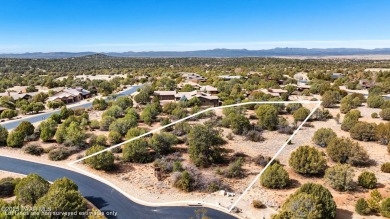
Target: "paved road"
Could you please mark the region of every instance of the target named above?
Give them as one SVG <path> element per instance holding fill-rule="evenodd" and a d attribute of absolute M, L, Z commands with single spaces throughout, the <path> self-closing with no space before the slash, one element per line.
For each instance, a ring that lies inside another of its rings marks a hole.
<path fill-rule="evenodd" d="M 195 217 L 194 210 L 198 209 L 198 207 L 154 207 L 144 206 L 133 202 L 119 192 L 107 185 L 87 176 L 69 170 L 27 161 L 0 156 L 0 170 L 8 171 L 23 174 L 35 173 L 45 178 L 46 180 L 53 181 L 59 178 L 66 177 L 74 181 L 79 187 L 79 189 L 83 196 L 91 202 L 103 212 L 107 213 L 112 212 L 117 212 L 117 216 L 106 215 L 107 218 L 130 219 L 187 219 L 191 217 Z M 233 219 L 234 217 L 228 214 L 212 209 L 207 209 L 207 216 L 208 216 L 214 219 Z"/>
<path fill-rule="evenodd" d="M 16 128 L 22 121 L 28 121 L 32 123 L 39 122 L 46 119 L 52 115 L 53 114 L 59 114 L 60 110 L 56 110 L 54 111 L 48 112 L 25 118 L 16 120 L 11 122 L 7 122 L 3 124 L 0 123 L 0 125 L 4 127 L 9 130 L 12 129 Z M 132 93 L 136 92 L 137 88 L 142 87 L 140 86 L 134 86 L 130 88 L 125 90 L 118 93 L 117 94 L 118 97 L 132 94 Z M 74 105 L 68 108 L 76 109 L 79 108 L 88 108 L 92 106 L 92 102 L 88 102 L 82 104 Z"/>

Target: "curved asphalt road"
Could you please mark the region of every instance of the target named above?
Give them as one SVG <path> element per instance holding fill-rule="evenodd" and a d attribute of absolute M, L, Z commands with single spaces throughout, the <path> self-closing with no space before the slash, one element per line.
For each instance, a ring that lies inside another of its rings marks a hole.
<path fill-rule="evenodd" d="M 105 184 L 99 181 L 79 173 L 64 169 L 52 166 L 16 159 L 0 156 L 0 170 L 18 173 L 28 175 L 26 174 L 35 173 L 43 177 L 49 181 L 53 181 L 59 178 L 66 177 L 72 180 L 77 184 L 82 195 L 103 212 L 108 215 L 111 212 L 116 212 L 117 216 L 106 215 L 107 218 L 130 219 L 187 219 L 191 217 L 195 217 L 194 211 L 200 207 L 173 206 L 175 207 L 156 207 L 144 206 L 133 202 L 116 190 Z M 207 216 L 216 219 L 233 219 L 236 218 L 232 216 L 214 209 L 207 208 Z"/>
<path fill-rule="evenodd" d="M 2 124 L 0 122 L 0 125 L 4 127 L 9 130 L 12 129 L 16 128 L 22 121 L 28 121 L 32 123 L 39 122 L 46 119 L 52 115 L 53 114 L 59 114 L 60 110 L 56 110 L 50 112 L 38 114 L 37 115 L 21 119 L 16 120 Z M 117 93 L 117 97 L 128 95 L 132 94 L 132 93 L 136 92 L 137 88 L 141 87 L 143 86 L 132 86 L 132 87 L 123 91 Z M 92 102 L 88 102 L 86 103 L 85 103 L 69 107 L 70 108 L 74 109 L 81 108 L 88 108 L 92 106 Z"/>

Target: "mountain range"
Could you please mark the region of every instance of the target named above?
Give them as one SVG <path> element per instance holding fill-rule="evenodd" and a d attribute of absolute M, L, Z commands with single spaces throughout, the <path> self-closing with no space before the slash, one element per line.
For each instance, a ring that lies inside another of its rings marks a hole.
<path fill-rule="evenodd" d="M 355 48 L 327 48 L 323 49 L 319 48 L 314 48 L 310 49 L 304 48 L 275 48 L 273 49 L 256 50 L 238 49 L 217 49 L 207 50 L 185 51 L 153 51 L 135 52 L 131 51 L 127 52 L 110 52 L 100 53 L 108 56 L 117 57 L 194 57 L 264 57 L 287 56 L 333 56 L 356 55 L 390 55 L 390 48 L 365 49 Z M 46 53 L 40 52 L 35 52 L 33 53 L 0 53 L 0 58 L 7 58 L 48 59 L 78 57 L 99 54 L 95 52 L 50 52 Z"/>

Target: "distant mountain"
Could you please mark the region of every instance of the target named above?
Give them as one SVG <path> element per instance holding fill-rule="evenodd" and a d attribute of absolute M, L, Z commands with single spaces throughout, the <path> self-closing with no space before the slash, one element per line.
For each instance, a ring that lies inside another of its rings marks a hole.
<path fill-rule="evenodd" d="M 258 50 L 236 49 L 218 49 L 208 50 L 186 51 L 156 51 L 134 52 L 130 51 L 121 53 L 115 52 L 99 53 L 100 56 L 127 57 L 263 57 L 286 56 L 330 56 L 353 55 L 390 55 L 390 48 L 367 49 L 351 48 L 333 48 L 323 49 L 315 48 L 311 49 L 303 48 L 273 48 L 275 49 Z M 12 54 L 0 54 L 0 58 L 29 58 L 33 59 L 42 58 L 48 59 L 51 58 L 66 58 L 86 56 L 92 56 L 98 53 L 90 52 L 80 52 L 76 53 L 68 52 L 53 52 L 49 53 L 34 53 Z"/>

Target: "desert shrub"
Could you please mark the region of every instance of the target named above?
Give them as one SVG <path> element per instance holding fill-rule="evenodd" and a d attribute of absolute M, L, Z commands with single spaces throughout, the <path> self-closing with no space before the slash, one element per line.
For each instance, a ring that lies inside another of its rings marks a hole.
<path fill-rule="evenodd" d="M 95 144 L 103 146 L 107 145 L 107 137 L 104 135 L 98 135 L 96 138 L 96 142 Z"/>
<path fill-rule="evenodd" d="M 71 155 L 71 151 L 68 149 L 61 147 L 59 148 L 58 148 L 51 150 L 48 154 L 49 159 L 53 161 L 58 161 L 63 160 L 67 158 Z"/>
<path fill-rule="evenodd" d="M 40 138 L 43 140 L 41 141 L 47 142 L 51 140 L 54 136 L 57 128 L 57 122 L 51 119 L 47 119 L 46 121 L 42 121 L 39 126 L 40 134 Z"/>
<path fill-rule="evenodd" d="M 21 179 L 15 179 L 11 177 L 8 177 L 0 179 L 0 198 L 9 197 L 15 196 L 14 195 L 14 190 L 16 185 L 19 181 Z"/>
<path fill-rule="evenodd" d="M 371 141 L 375 140 L 375 132 L 376 124 L 374 123 L 361 122 L 357 122 L 349 131 L 352 138 L 357 140 L 364 141 Z"/>
<path fill-rule="evenodd" d="M 325 173 L 325 177 L 326 181 L 330 184 L 331 187 L 339 191 L 349 191 L 353 190 L 355 186 L 354 185 L 353 179 L 354 175 L 354 171 L 349 165 L 343 164 L 338 164 L 334 166 L 327 169 Z"/>
<path fill-rule="evenodd" d="M 134 127 L 135 128 L 130 128 L 127 132 L 125 138 L 128 140 L 139 136 L 146 133 L 147 132 L 146 130 L 142 128 Z"/>
<path fill-rule="evenodd" d="M 390 162 L 385 162 L 387 163 L 383 163 L 381 166 L 381 171 L 386 173 L 390 173 Z"/>
<path fill-rule="evenodd" d="M 301 146 L 291 154 L 289 161 L 289 165 L 298 173 L 306 175 L 314 175 L 323 174 L 326 168 L 326 161 L 321 152 L 314 148 L 315 147 L 305 146 Z"/>
<path fill-rule="evenodd" d="M 187 134 L 188 134 L 191 129 L 191 126 L 186 122 L 181 122 L 179 123 L 178 123 L 174 125 L 174 129 L 172 133 L 176 135 L 177 136 L 181 136 Z"/>
<path fill-rule="evenodd" d="M 383 109 L 380 113 L 380 117 L 384 120 L 390 120 L 390 108 L 387 108 Z"/>
<path fill-rule="evenodd" d="M 371 189 L 375 188 L 377 183 L 377 179 L 374 173 L 365 171 L 360 174 L 358 178 L 358 185 L 362 186 L 364 188 Z"/>
<path fill-rule="evenodd" d="M 264 136 L 263 138 L 262 133 L 263 132 L 255 130 L 251 130 L 247 132 L 245 136 L 247 140 L 255 142 L 259 142 L 264 140 Z"/>
<path fill-rule="evenodd" d="M 365 149 L 362 147 L 356 142 L 354 142 L 347 138 L 336 138 L 332 140 L 331 140 L 327 148 L 326 147 L 328 156 L 334 161 L 337 162 L 344 164 L 345 162 L 354 166 L 358 166 L 367 165 L 369 162 L 369 157 Z"/>
<path fill-rule="evenodd" d="M 293 114 L 296 110 L 302 107 L 302 104 L 300 103 L 291 103 L 286 106 L 286 110 L 289 114 Z"/>
<path fill-rule="evenodd" d="M 92 130 L 99 129 L 100 127 L 100 122 L 97 120 L 91 120 L 89 125 Z"/>
<path fill-rule="evenodd" d="M 337 137 L 336 133 L 330 128 L 320 128 L 315 132 L 313 137 L 312 139 L 315 144 L 320 146 L 325 147 L 328 145 L 331 140 Z"/>
<path fill-rule="evenodd" d="M 114 131 L 110 131 L 108 137 L 108 141 L 109 141 L 111 145 L 117 144 L 121 142 L 122 135 L 118 132 Z"/>
<path fill-rule="evenodd" d="M 386 145 L 390 143 L 390 122 L 386 122 L 388 123 L 381 123 L 376 126 L 375 131 L 375 136 L 376 140 L 378 140 L 380 144 Z M 390 153 L 390 150 L 389 151 Z"/>
<path fill-rule="evenodd" d="M 303 121 L 307 118 L 310 113 L 310 110 L 304 107 L 302 107 L 298 109 L 293 113 L 294 120 L 297 121 Z"/>
<path fill-rule="evenodd" d="M 102 114 L 102 117 L 108 117 L 106 116 L 117 118 L 122 117 L 124 115 L 124 111 L 123 110 L 120 106 L 114 105 L 110 107 Z"/>
<path fill-rule="evenodd" d="M 269 162 L 271 161 L 271 157 L 265 157 L 261 155 L 257 155 L 254 159 L 253 157 L 253 162 L 258 165 L 265 167 L 268 163 Z"/>
<path fill-rule="evenodd" d="M 370 198 L 367 199 L 367 202 L 372 213 L 378 213 L 380 210 L 380 202 L 381 202 L 383 198 L 379 191 L 377 189 L 373 189 L 370 194 Z"/>
<path fill-rule="evenodd" d="M 115 120 L 115 118 L 110 116 L 106 116 L 102 118 L 100 122 L 100 130 L 104 131 L 108 131 L 110 126 Z"/>
<path fill-rule="evenodd" d="M 224 176 L 228 178 L 240 178 L 244 177 L 244 171 L 242 167 L 244 160 L 241 156 L 240 158 L 236 159 L 236 161 L 235 161 L 229 165 L 229 166 L 223 173 Z"/>
<path fill-rule="evenodd" d="M 266 206 L 259 200 L 253 200 L 252 202 L 252 206 L 255 208 L 263 208 Z"/>
<path fill-rule="evenodd" d="M 375 112 L 371 114 L 371 118 L 378 118 L 378 113 Z"/>
<path fill-rule="evenodd" d="M 231 128 L 233 133 L 239 135 L 241 135 L 247 132 L 250 128 L 250 123 L 249 121 L 244 115 L 240 114 L 230 113 L 229 115 L 224 118 L 223 117 L 222 123 L 225 127 L 229 127 Z"/>
<path fill-rule="evenodd" d="M 289 185 L 289 181 L 290 181 L 288 173 L 280 164 L 276 163 L 275 163 L 271 165 L 262 173 L 260 180 L 261 185 L 267 188 L 276 189 L 280 189 L 285 188 Z"/>
<path fill-rule="evenodd" d="M 179 189 L 186 192 L 189 192 L 193 190 L 193 180 L 189 172 L 188 171 L 184 171 L 180 173 L 180 175 L 179 179 L 175 182 L 174 181 L 174 186 Z"/>
<path fill-rule="evenodd" d="M 384 98 L 378 95 L 369 95 L 369 97 L 367 99 L 367 103 L 368 107 L 373 108 L 380 108 L 384 102 Z"/>
<path fill-rule="evenodd" d="M 279 126 L 278 131 L 279 133 L 284 134 L 290 135 L 294 132 L 294 128 L 290 126 Z"/>
<path fill-rule="evenodd" d="M 283 204 L 281 208 L 281 212 L 272 219 L 280 219 L 301 218 L 334 219 L 336 215 L 336 203 L 334 202 L 332 194 L 326 188 L 321 185 L 312 183 L 306 183 L 299 188 L 296 192 L 289 196 L 287 200 Z"/>
<path fill-rule="evenodd" d="M 368 215 L 371 211 L 366 200 L 364 198 L 360 198 L 360 200 L 359 198 L 355 205 L 355 212 L 359 214 L 360 215 Z"/>
<path fill-rule="evenodd" d="M 390 198 L 387 198 L 383 200 L 381 204 L 380 211 L 381 215 L 385 217 L 390 218 Z"/>
<path fill-rule="evenodd" d="M 26 137 L 33 134 L 35 129 L 35 128 L 31 123 L 27 121 L 24 121 L 20 123 L 14 130 L 15 132 L 19 132 L 23 134 L 24 136 L 25 137 Z"/>
<path fill-rule="evenodd" d="M 36 144 L 31 144 L 24 146 L 22 149 L 25 153 L 33 155 L 39 156 L 44 153 L 44 149 L 40 146 Z"/>
<path fill-rule="evenodd" d="M 111 151 L 106 151 L 104 152 L 96 155 L 86 159 L 84 162 L 88 165 L 95 169 L 100 170 L 110 170 L 113 168 L 114 164 L 114 156 Z M 86 152 L 86 156 L 88 156 L 95 153 L 105 149 L 105 146 L 96 145 L 94 146 L 89 148 Z"/>
<path fill-rule="evenodd" d="M 175 172 L 179 172 L 183 171 L 183 167 L 180 161 L 175 161 L 173 164 L 173 171 Z"/>
<path fill-rule="evenodd" d="M 356 110 L 352 110 L 346 114 L 341 125 L 341 129 L 345 131 L 349 131 L 358 121 L 358 120 L 360 117 L 361 116 L 360 111 Z"/>

